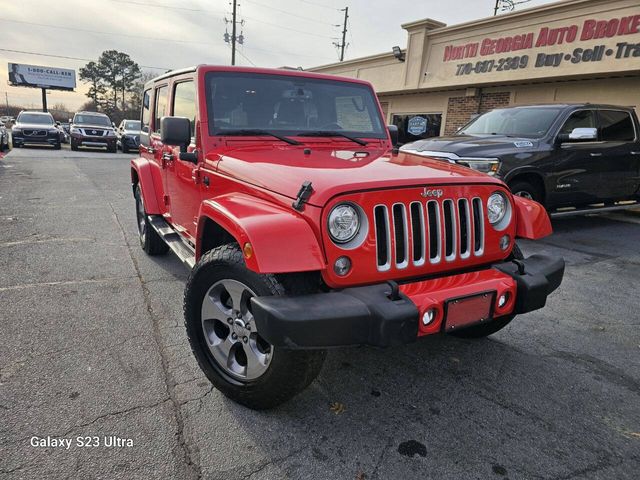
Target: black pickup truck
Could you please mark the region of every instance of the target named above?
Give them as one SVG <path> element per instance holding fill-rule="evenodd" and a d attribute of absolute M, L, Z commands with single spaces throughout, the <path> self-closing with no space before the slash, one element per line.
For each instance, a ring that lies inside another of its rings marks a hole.
<path fill-rule="evenodd" d="M 503 179 L 514 193 L 538 201 L 551 211 L 567 207 L 585 207 L 598 204 L 605 208 L 618 208 L 621 201 L 640 201 L 640 126 L 633 108 L 588 104 L 556 104 L 503 108 L 490 111 L 475 118 L 450 137 L 438 137 L 417 141 L 403 145 L 401 150 L 423 156 L 433 157 L 461 164 Z"/>

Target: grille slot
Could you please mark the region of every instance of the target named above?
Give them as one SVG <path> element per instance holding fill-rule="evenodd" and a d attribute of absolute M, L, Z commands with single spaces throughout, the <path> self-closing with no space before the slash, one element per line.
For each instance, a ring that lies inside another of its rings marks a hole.
<path fill-rule="evenodd" d="M 383 205 L 379 205 L 374 208 L 374 218 L 376 237 L 376 245 L 378 270 L 383 271 L 390 269 L 390 232 L 387 207 Z"/>
<path fill-rule="evenodd" d="M 428 262 L 436 265 L 443 260 L 452 261 L 457 258 L 464 259 L 484 254 L 484 216 L 482 200 L 478 197 L 439 200 L 428 200 L 426 204 L 416 201 L 408 203 L 395 203 L 389 206 L 377 204 L 374 208 L 375 237 L 378 271 L 386 271 L 392 268 L 402 269 L 407 267 L 410 263 L 414 266 L 421 266 Z"/>
<path fill-rule="evenodd" d="M 397 202 L 392 208 L 394 229 L 395 251 L 395 263 L 397 268 L 405 268 L 408 264 L 407 256 L 408 246 L 407 216 L 405 205 Z"/>
<path fill-rule="evenodd" d="M 468 258 L 470 254 L 471 244 L 471 231 L 470 218 L 469 203 L 467 199 L 458 199 L 458 213 L 460 232 L 459 252 L 461 258 Z"/>
<path fill-rule="evenodd" d="M 412 261 L 415 266 L 419 266 L 424 264 L 426 255 L 425 248 L 425 228 L 424 211 L 421 202 L 412 202 L 410 205 L 411 231 L 412 235 Z"/>
<path fill-rule="evenodd" d="M 482 255 L 483 251 L 484 243 L 484 220 L 482 203 L 481 199 L 476 197 L 472 201 L 473 211 L 473 215 L 474 249 L 474 254 L 478 256 Z"/>

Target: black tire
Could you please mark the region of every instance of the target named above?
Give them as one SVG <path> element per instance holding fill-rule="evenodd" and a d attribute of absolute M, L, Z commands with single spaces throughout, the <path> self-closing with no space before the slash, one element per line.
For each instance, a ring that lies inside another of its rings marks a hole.
<path fill-rule="evenodd" d="M 123 144 L 121 148 L 123 154 L 125 154 L 129 153 L 129 151 L 127 147 Z"/>
<path fill-rule="evenodd" d="M 514 195 L 518 195 L 527 198 L 529 198 L 537 202 L 542 203 L 543 199 L 543 195 L 538 187 L 526 181 L 517 180 L 509 185 L 511 191 Z"/>
<path fill-rule="evenodd" d="M 54 147 L 55 150 L 60 150 L 61 148 L 61 143 L 59 142 L 55 144 Z"/>
<path fill-rule="evenodd" d="M 78 147 L 72 140 L 70 147 L 72 151 L 78 151 Z"/>
<path fill-rule="evenodd" d="M 226 244 L 210 251 L 203 256 L 193 269 L 188 279 L 184 295 L 184 316 L 187 335 L 194 355 L 203 371 L 212 384 L 226 396 L 238 403 L 255 410 L 261 410 L 273 408 L 289 400 L 307 387 L 319 374 L 326 354 L 325 350 L 289 350 L 266 345 L 271 359 L 262 374 L 251 380 L 244 380 L 234 377 L 215 359 L 208 346 L 204 331 L 201 312 L 205 295 L 218 282 L 229 281 L 242 283 L 258 296 L 286 294 L 285 286 L 273 275 L 256 273 L 246 268 L 242 253 L 236 244 Z M 226 336 L 233 335 L 228 327 Z M 244 347 L 237 341 L 239 346 L 236 351 Z"/>
<path fill-rule="evenodd" d="M 140 244 L 143 250 L 150 256 L 166 254 L 169 249 L 168 245 L 164 241 L 153 228 L 150 224 L 148 216 L 144 207 L 144 203 L 140 186 L 138 183 L 135 189 L 136 215 L 139 237 Z"/>
<path fill-rule="evenodd" d="M 117 153 L 117 147 L 115 146 L 113 147 L 108 147 L 107 150 L 109 153 Z"/>
<path fill-rule="evenodd" d="M 495 319 L 488 323 L 473 326 L 451 333 L 451 335 L 461 338 L 474 339 L 483 338 L 499 331 L 511 322 L 516 315 L 510 315 Z M 524 259 L 524 255 L 518 245 L 515 243 L 510 256 L 510 259 Z"/>

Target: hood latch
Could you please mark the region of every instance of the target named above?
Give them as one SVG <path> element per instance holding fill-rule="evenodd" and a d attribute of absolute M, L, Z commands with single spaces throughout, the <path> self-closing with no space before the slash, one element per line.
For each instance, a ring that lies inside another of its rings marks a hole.
<path fill-rule="evenodd" d="M 304 205 L 310 196 L 313 191 L 312 182 L 307 180 L 303 182 L 297 195 L 296 200 L 292 203 L 292 207 L 296 210 L 300 212 L 304 210 Z"/>

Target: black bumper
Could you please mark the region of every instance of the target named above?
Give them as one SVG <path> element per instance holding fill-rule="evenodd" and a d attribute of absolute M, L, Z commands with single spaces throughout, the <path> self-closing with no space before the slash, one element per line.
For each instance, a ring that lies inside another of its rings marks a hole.
<path fill-rule="evenodd" d="M 260 335 L 272 345 L 292 349 L 303 349 L 358 345 L 387 346 L 410 343 L 417 339 L 419 315 L 418 307 L 406 296 L 394 290 L 390 284 L 380 284 L 372 286 L 349 288 L 338 291 L 297 296 L 252 297 L 252 311 Z M 563 258 L 534 255 L 524 260 L 497 264 L 492 267 L 514 278 L 517 284 L 517 296 L 513 314 L 524 313 L 544 307 L 547 296 L 560 285 L 564 271 L 564 262 Z"/>

